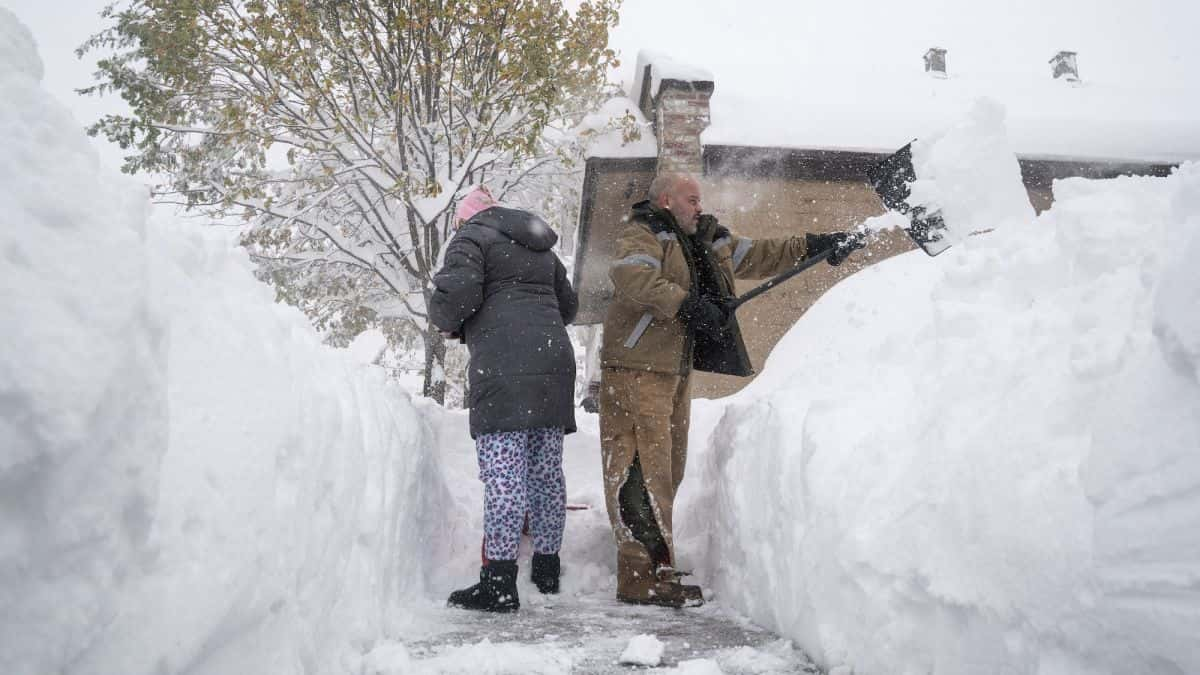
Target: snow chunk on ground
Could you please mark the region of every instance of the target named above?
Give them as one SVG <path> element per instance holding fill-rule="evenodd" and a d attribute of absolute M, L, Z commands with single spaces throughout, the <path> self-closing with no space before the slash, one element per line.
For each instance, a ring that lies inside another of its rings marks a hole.
<path fill-rule="evenodd" d="M 632 637 L 619 658 L 619 663 L 632 665 L 659 666 L 666 646 L 653 635 L 643 634 Z"/>
<path fill-rule="evenodd" d="M 716 595 L 797 643 L 821 664 L 847 664 L 857 673 L 991 672 L 1050 673 L 1200 672 L 1200 600 L 1195 593 L 1200 574 L 1200 384 L 1196 376 L 1196 234 L 1200 208 L 1200 170 L 1189 164 L 1167 178 L 1056 181 L 1054 208 L 1022 222 L 1014 199 L 981 204 L 978 217 L 963 199 L 957 219 L 980 229 L 1004 223 L 991 233 L 969 238 L 936 259 L 915 251 L 868 268 L 831 289 L 777 345 L 759 379 L 724 404 L 697 413 L 721 415 L 708 445 L 697 448 L 675 513 L 682 555 L 706 562 Z M 981 147 L 997 148 L 991 123 L 961 128 L 963 148 L 976 132 Z M 1012 155 L 1000 151 L 982 170 L 1006 163 Z"/>

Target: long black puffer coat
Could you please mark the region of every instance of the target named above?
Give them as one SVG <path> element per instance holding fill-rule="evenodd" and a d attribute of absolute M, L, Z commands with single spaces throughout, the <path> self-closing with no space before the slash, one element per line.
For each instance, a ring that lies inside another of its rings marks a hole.
<path fill-rule="evenodd" d="M 558 237 L 542 219 L 528 212 L 496 206 L 478 213 L 462 226 L 448 244 L 443 267 L 434 277 L 435 288 L 429 310 L 432 323 L 442 330 L 462 335 L 469 349 L 470 432 L 473 438 L 489 433 L 547 427 L 562 427 L 568 433 L 576 431 L 574 412 L 575 357 L 565 327 L 574 319 L 579 301 L 568 280 L 566 270 L 551 249 Z"/>

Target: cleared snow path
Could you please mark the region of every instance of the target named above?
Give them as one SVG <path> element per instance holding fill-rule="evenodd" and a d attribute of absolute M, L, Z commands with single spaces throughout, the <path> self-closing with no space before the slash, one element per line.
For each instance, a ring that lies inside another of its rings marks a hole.
<path fill-rule="evenodd" d="M 638 635 L 655 635 L 666 647 L 660 667 L 669 671 L 682 665 L 685 673 L 702 665 L 688 661 L 710 660 L 708 672 L 732 674 L 753 673 L 819 673 L 816 667 L 787 641 L 732 615 L 715 602 L 700 608 L 677 610 L 622 605 L 613 599 L 611 588 L 598 593 L 524 608 L 513 616 L 482 615 L 462 610 L 444 610 L 449 615 L 434 618 L 445 622 L 444 632 L 406 644 L 411 661 L 407 665 L 420 673 L 423 665 L 436 672 L 474 672 L 619 673 L 642 667 L 619 664 L 618 659 L 630 640 Z"/>
<path fill-rule="evenodd" d="M 601 492 L 599 440 L 595 416 L 579 413 L 580 432 L 567 436 L 564 460 L 569 504 L 588 508 L 569 512 L 562 554 L 563 565 L 562 592 L 556 596 L 541 596 L 529 581 L 528 539 L 522 542 L 519 585 L 522 608 L 517 614 L 493 615 L 445 608 L 442 603 L 451 590 L 471 584 L 477 579 L 482 499 L 473 446 L 466 432 L 465 413 L 430 415 L 441 422 L 435 432 L 449 486 L 455 497 L 458 513 L 446 515 L 458 554 L 436 583 L 445 587 L 431 590 L 428 606 L 413 608 L 408 623 L 396 640 L 375 645 L 365 657 L 363 672 L 371 674 L 416 673 L 617 673 L 646 668 L 617 663 L 632 637 L 652 634 L 666 646 L 658 672 L 749 674 L 821 672 L 792 643 L 741 618 L 706 587 L 710 602 L 701 608 L 674 609 L 625 605 L 615 601 L 615 556 Z M 704 584 L 704 561 L 681 559 L 684 566 L 694 566 L 699 583 Z"/>

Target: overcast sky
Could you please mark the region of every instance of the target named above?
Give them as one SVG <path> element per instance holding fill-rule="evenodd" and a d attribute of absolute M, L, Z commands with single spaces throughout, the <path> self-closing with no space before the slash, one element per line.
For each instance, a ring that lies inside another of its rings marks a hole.
<path fill-rule="evenodd" d="M 1152 86 L 1190 88 L 1200 76 L 1200 43 L 1195 33 L 1200 23 L 1200 2 L 1193 0 L 993 0 L 986 2 L 955 0 L 836 0 L 626 0 L 611 44 L 621 51 L 624 63 L 615 77 L 630 81 L 638 49 L 647 46 L 714 72 L 719 89 L 749 92 L 766 87 L 803 85 L 807 77 L 828 87 L 830 71 L 846 72 L 846 86 L 860 86 L 871 77 L 886 77 L 889 72 L 921 68 L 921 54 L 930 46 L 948 48 L 951 73 L 1000 73 L 1048 77 L 1048 59 L 1059 50 L 1078 50 L 1081 76 L 1091 82 L 1137 82 Z M 77 97 L 72 90 L 89 84 L 94 62 L 77 59 L 72 51 L 101 26 L 98 12 L 111 0 L 0 0 L 31 28 L 45 64 L 45 87 L 69 105 L 83 124 L 120 108 L 120 100 Z M 101 147 L 105 163 L 119 164 L 119 150 Z"/>
<path fill-rule="evenodd" d="M 649 46 L 675 59 L 712 70 L 719 88 L 746 90 L 783 85 L 803 86 L 806 76 L 825 83 L 828 71 L 841 71 L 855 84 L 895 72 L 921 70 L 924 50 L 935 46 L 947 49 L 950 73 L 1001 74 L 1042 77 L 1050 75 L 1049 59 L 1060 50 L 1078 51 L 1081 77 L 1091 82 L 1115 82 L 1130 79 L 1162 86 L 1183 86 L 1200 78 L 1200 40 L 1195 39 L 1200 20 L 1200 3 L 1196 0 L 940 0 L 740 0 L 627 0 L 622 11 L 622 21 L 609 42 L 625 55 L 621 74 L 628 82 L 638 48 Z"/>

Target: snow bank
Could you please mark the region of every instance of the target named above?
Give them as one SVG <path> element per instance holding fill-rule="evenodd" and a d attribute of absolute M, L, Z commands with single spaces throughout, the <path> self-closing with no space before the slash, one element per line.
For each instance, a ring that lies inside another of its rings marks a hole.
<path fill-rule="evenodd" d="M 39 83 L 42 79 L 44 74 L 44 65 L 38 53 L 35 41 L 29 29 L 17 19 L 8 9 L 0 7 L 0 63 L 5 64 L 4 73 L 6 77 L 22 76 Z"/>
<path fill-rule="evenodd" d="M 0 317 L 0 533 L 0 673 L 296 672 L 357 672 L 364 646 L 405 621 L 405 603 L 423 602 L 428 581 L 449 554 L 442 530 L 445 519 L 460 516 L 444 487 L 430 430 L 406 394 L 349 355 L 323 347 L 302 314 L 273 302 L 272 291 L 252 278 L 250 264 L 228 235 L 160 219 L 148 224 L 146 190 L 102 171 L 75 121 L 41 90 L 32 39 L 10 13 L 0 9 L 0 136 L 6 161 L 0 164 Z"/>
<path fill-rule="evenodd" d="M 698 447 L 676 509 L 683 555 L 709 569 L 716 597 L 791 638 L 825 666 L 852 665 L 854 673 L 1200 673 L 1200 408 L 1200 165 L 1186 165 L 1169 178 L 1057 181 L 1053 209 L 969 239 L 935 259 L 916 251 L 868 268 L 829 291 L 775 348 L 761 376 L 727 405 L 707 447 Z M 978 142 L 988 147 L 984 124 Z"/>

